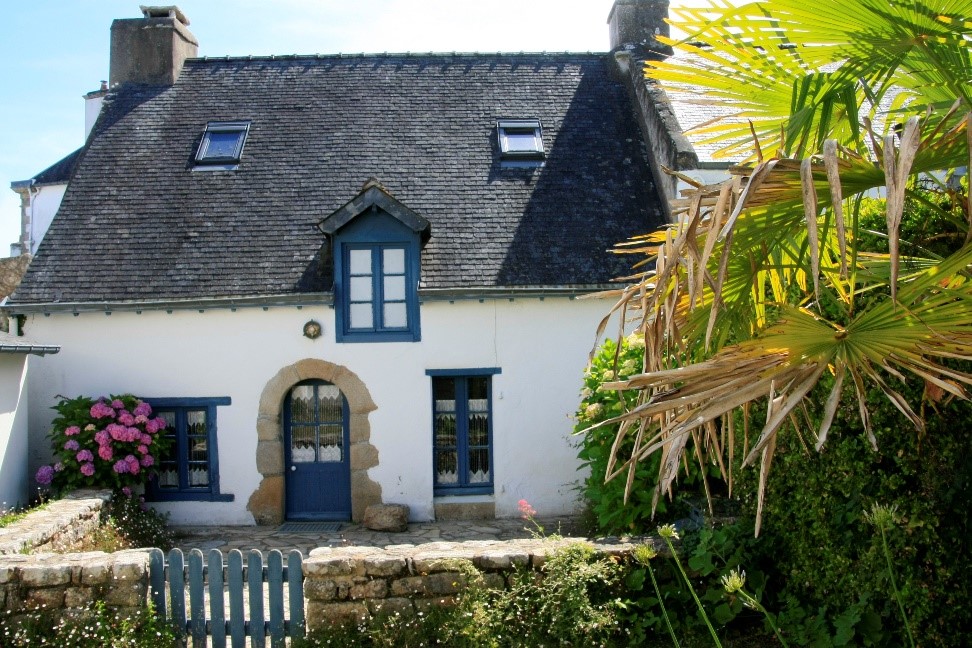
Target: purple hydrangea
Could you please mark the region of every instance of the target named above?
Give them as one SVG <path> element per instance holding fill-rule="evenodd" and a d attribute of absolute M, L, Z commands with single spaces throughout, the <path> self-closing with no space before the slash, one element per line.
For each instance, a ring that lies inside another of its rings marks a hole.
<path fill-rule="evenodd" d="M 129 473 L 129 463 L 123 459 L 121 459 L 114 463 L 113 468 L 114 472 L 121 474 Z"/>
<path fill-rule="evenodd" d="M 70 439 L 65 442 L 63 448 L 69 451 L 76 451 L 79 447 L 79 443 L 75 439 Z"/>
<path fill-rule="evenodd" d="M 61 472 L 64 470 L 64 466 L 62 462 L 56 462 L 53 466 L 54 471 L 57 472 Z"/>
<path fill-rule="evenodd" d="M 122 488 L 122 492 L 126 497 L 131 498 L 133 493 L 132 489 L 130 487 L 126 486 Z"/>
<path fill-rule="evenodd" d="M 94 459 L 93 455 L 91 451 L 87 449 L 83 449 L 77 453 L 76 458 L 78 462 L 90 462 Z"/>
<path fill-rule="evenodd" d="M 91 477 L 95 472 L 95 468 L 93 463 L 87 462 L 89 463 L 83 463 L 80 467 L 80 471 L 84 476 Z"/>
<path fill-rule="evenodd" d="M 100 445 L 109 445 L 111 440 L 109 435 L 107 431 L 103 430 L 97 432 L 94 436 L 94 440 Z"/>
<path fill-rule="evenodd" d="M 111 407 L 115 408 L 116 410 L 120 410 L 125 408 L 125 406 L 124 402 L 119 399 L 114 399 L 111 403 Z"/>
<path fill-rule="evenodd" d="M 115 410 L 110 407 L 102 401 L 99 401 L 93 405 L 90 410 L 90 415 L 94 418 L 98 419 L 103 418 L 113 418 L 115 415 Z"/>
<path fill-rule="evenodd" d="M 147 454 L 141 458 L 140 462 L 142 466 L 147 468 L 152 466 L 154 463 L 154 459 L 151 454 Z"/>
<path fill-rule="evenodd" d="M 39 468 L 35 476 L 36 481 L 40 484 L 47 485 L 51 483 L 55 471 L 53 467 L 49 465 L 44 465 Z"/>
<path fill-rule="evenodd" d="M 137 416 L 143 416 L 147 417 L 152 414 L 152 409 L 148 403 L 140 401 L 134 409 L 133 413 Z"/>

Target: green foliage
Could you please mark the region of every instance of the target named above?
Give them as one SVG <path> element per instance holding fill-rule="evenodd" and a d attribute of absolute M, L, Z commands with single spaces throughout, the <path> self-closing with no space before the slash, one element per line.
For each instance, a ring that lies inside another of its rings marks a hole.
<path fill-rule="evenodd" d="M 166 454 L 171 444 L 171 438 L 162 432 L 167 424 L 161 417 L 151 418 L 152 407 L 131 394 L 98 399 L 80 396 L 72 399 L 64 398 L 52 408 L 58 413 L 53 421 L 50 436 L 55 461 L 53 465 L 41 466 L 36 475 L 37 483 L 50 486 L 56 494 L 86 487 L 110 488 L 131 495 L 131 489 L 142 485 L 155 472 L 157 459 Z"/>
<path fill-rule="evenodd" d="M 61 648 L 164 648 L 177 645 L 174 631 L 158 619 L 151 608 L 123 613 L 107 607 L 99 601 L 92 608 L 73 612 L 69 617 L 43 610 L 14 615 L 7 613 L 0 617 L 0 646 L 7 648 L 34 648 L 47 646 Z"/>
<path fill-rule="evenodd" d="M 427 613 L 406 616 L 397 614 L 375 617 L 360 624 L 337 626 L 321 630 L 294 644 L 293 648 L 306 648 L 322 646 L 403 647 L 442 645 L 453 647 L 497 648 L 530 645 L 552 645 L 584 647 L 630 645 L 621 638 L 617 612 L 621 603 L 617 597 L 623 573 L 622 566 L 614 560 L 595 556 L 590 546 L 578 542 L 554 552 L 545 564 L 541 574 L 528 570 L 519 571 L 512 576 L 509 590 L 494 590 L 483 587 L 478 573 L 466 574 L 468 588 L 457 597 L 453 607 L 431 607 Z"/>
<path fill-rule="evenodd" d="M 157 547 L 166 551 L 174 546 L 174 535 L 167 525 L 168 516 L 147 507 L 142 499 L 136 496 L 127 497 L 122 494 L 116 494 L 107 507 L 102 524 L 96 531 L 73 546 L 65 549 L 64 552 L 103 551 L 109 553 L 127 549 Z"/>
<path fill-rule="evenodd" d="M 780 610 L 779 624 L 801 645 L 903 645 L 909 641 L 885 557 L 882 537 L 864 517 L 875 503 L 895 509 L 901 524 L 888 527 L 886 537 L 903 608 L 920 645 L 959 646 L 964 643 L 955 630 L 964 624 L 972 598 L 972 551 L 967 540 L 972 530 L 968 510 L 972 472 L 972 439 L 962 430 L 972 415 L 972 404 L 961 400 L 925 406 L 926 435 L 902 432 L 908 424 L 883 394 L 871 393 L 869 399 L 878 452 L 872 450 L 855 412 L 841 411 L 821 454 L 807 453 L 797 437 L 782 438 L 769 480 L 761 541 L 762 565 L 773 586 L 767 607 Z M 912 381 L 903 394 L 917 401 L 921 387 Z"/>
<path fill-rule="evenodd" d="M 750 569 L 756 543 L 751 522 L 742 521 L 717 527 L 707 526 L 699 531 L 686 534 L 678 550 L 685 564 L 688 579 L 700 599 L 706 615 L 721 637 L 728 639 L 725 645 L 731 645 L 731 639 L 762 634 L 762 616 L 744 607 L 740 597 L 727 597 L 723 581 L 733 569 L 746 568 L 748 587 L 757 599 L 761 597 L 766 584 L 763 574 L 757 569 Z M 625 576 L 626 594 L 624 621 L 634 646 L 668 633 L 662 606 L 666 610 L 676 636 L 690 641 L 708 636 L 707 624 L 698 611 L 692 592 L 682 579 L 672 559 L 656 555 L 649 560 L 640 559 Z M 654 570 L 662 598 L 660 602 L 650 581 L 648 570 Z"/>
<path fill-rule="evenodd" d="M 634 406 L 636 399 L 635 391 L 599 390 L 603 382 L 626 378 L 642 371 L 644 364 L 644 339 L 634 334 L 621 339 L 620 349 L 613 339 L 606 340 L 585 373 L 580 405 L 575 416 L 577 422 L 574 432 L 579 438 L 578 456 L 589 473 L 580 489 L 591 513 L 598 532 L 618 534 L 645 533 L 656 525 L 652 515 L 653 490 L 648 488 L 633 488 L 627 503 L 624 502 L 625 477 L 620 476 L 608 482 L 604 480 L 611 452 L 618 430 L 618 425 L 605 425 L 589 430 L 593 425 L 617 416 Z M 704 497 L 699 468 L 694 462 L 688 462 L 681 473 L 678 500 L 671 502 L 659 497 L 657 513 L 665 517 L 675 518 L 686 514 L 689 508 L 687 501 Z M 660 455 L 656 453 L 637 464 L 634 484 L 651 484 L 657 479 Z M 619 462 L 629 458 L 634 440 L 628 435 L 617 452 Z M 713 467 L 709 476 L 718 477 L 718 470 Z M 719 489 L 719 483 L 709 485 Z"/>

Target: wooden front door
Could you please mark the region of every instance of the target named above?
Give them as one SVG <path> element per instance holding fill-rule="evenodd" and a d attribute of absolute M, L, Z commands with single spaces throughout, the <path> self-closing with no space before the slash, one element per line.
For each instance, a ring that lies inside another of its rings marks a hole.
<path fill-rule="evenodd" d="M 286 498 L 286 518 L 296 520 L 350 520 L 351 514 L 350 472 L 348 413 L 346 399 L 337 387 L 322 380 L 301 382 L 291 390 L 286 398 L 284 413 Z"/>

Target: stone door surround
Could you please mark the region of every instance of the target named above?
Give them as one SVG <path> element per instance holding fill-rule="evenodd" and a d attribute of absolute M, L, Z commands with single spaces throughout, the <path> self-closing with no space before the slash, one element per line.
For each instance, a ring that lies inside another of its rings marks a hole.
<path fill-rule="evenodd" d="M 296 384 L 306 380 L 317 379 L 338 386 L 348 403 L 349 420 L 352 519 L 357 522 L 362 521 L 367 506 L 382 503 L 381 485 L 369 478 L 368 469 L 378 465 L 378 451 L 370 442 L 370 425 L 367 414 L 377 409 L 367 388 L 357 375 L 345 367 L 317 359 L 304 359 L 281 369 L 264 387 L 260 400 L 256 427 L 258 439 L 256 458 L 257 469 L 262 476 L 261 482 L 248 501 L 247 507 L 258 525 L 277 525 L 284 521 L 285 494 L 283 410 L 285 397 Z"/>

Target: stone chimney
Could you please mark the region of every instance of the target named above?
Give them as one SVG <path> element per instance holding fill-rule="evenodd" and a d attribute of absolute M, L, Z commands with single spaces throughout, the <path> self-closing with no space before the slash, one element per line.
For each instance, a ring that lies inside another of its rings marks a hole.
<path fill-rule="evenodd" d="M 611 50 L 616 52 L 619 48 L 630 49 L 641 46 L 650 46 L 657 35 L 670 36 L 669 26 L 665 21 L 668 15 L 669 0 L 615 0 L 608 17 Z"/>
<path fill-rule="evenodd" d="M 189 21 L 179 8 L 174 6 L 140 6 L 143 17 L 136 19 L 115 19 L 111 26 L 111 44 L 109 82 L 111 86 L 126 83 L 135 83 L 153 85 L 171 85 L 175 83 L 187 58 L 196 57 L 198 50 L 198 41 L 188 29 Z"/>
<path fill-rule="evenodd" d="M 659 35 L 670 36 L 669 26 L 666 22 L 669 0 L 615 0 L 608 18 L 611 51 L 619 73 L 631 96 L 642 132 L 650 152 L 649 162 L 656 185 L 665 203 L 664 208 L 671 218 L 669 201 L 677 196 L 678 182 L 676 178 L 665 173 L 662 167 L 682 171 L 698 168 L 698 158 L 691 144 L 684 135 L 665 92 L 660 86 L 644 78 L 644 63 L 649 60 L 658 60 L 671 55 L 671 48 L 660 44 L 655 37 Z"/>

